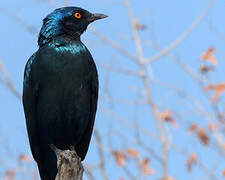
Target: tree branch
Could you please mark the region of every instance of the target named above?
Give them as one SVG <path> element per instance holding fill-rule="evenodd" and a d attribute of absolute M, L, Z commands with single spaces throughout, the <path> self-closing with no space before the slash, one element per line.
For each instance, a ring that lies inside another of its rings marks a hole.
<path fill-rule="evenodd" d="M 158 59 L 163 56 L 165 56 L 168 52 L 176 47 L 187 37 L 188 37 L 189 34 L 199 25 L 202 20 L 207 14 L 211 8 L 213 4 L 216 1 L 214 0 L 210 0 L 209 2 L 203 10 L 199 17 L 191 24 L 189 28 L 174 41 L 167 47 L 163 49 L 155 55 L 150 58 L 145 62 L 146 64 L 154 61 Z"/>
<path fill-rule="evenodd" d="M 20 94 L 15 87 L 10 77 L 8 72 L 4 66 L 1 60 L 0 61 L 0 73 L 3 75 L 4 79 L 3 81 L 1 78 L 0 82 L 4 84 L 17 98 L 17 99 L 21 100 L 21 96 Z"/>
<path fill-rule="evenodd" d="M 76 153 L 73 146 L 71 149 L 72 150 L 64 150 L 64 151 L 57 148 L 53 145 L 50 145 L 51 148 L 55 151 L 57 158 L 57 164 L 58 172 L 56 178 L 56 180 L 82 180 L 83 173 L 84 169 L 80 158 Z"/>

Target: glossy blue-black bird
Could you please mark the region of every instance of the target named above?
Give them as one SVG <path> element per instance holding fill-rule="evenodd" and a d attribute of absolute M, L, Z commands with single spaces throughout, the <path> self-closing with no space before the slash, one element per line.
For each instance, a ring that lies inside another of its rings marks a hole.
<path fill-rule="evenodd" d="M 25 68 L 23 88 L 23 103 L 29 140 L 32 153 L 34 158 L 38 165 L 40 175 L 42 180 L 55 180 L 57 172 L 57 161 L 55 153 L 48 145 L 53 144 L 58 148 L 64 150 L 74 146 L 77 153 L 82 160 L 85 158 L 90 141 L 93 128 L 97 105 L 98 93 L 98 77 L 96 67 L 92 57 L 85 45 L 81 42 L 80 37 L 90 23 L 108 16 L 101 14 L 93 14 L 83 9 L 76 7 L 65 7 L 57 9 L 48 15 L 43 21 L 43 25 L 40 31 L 38 41 L 39 49 L 30 58 L 27 63 Z"/>

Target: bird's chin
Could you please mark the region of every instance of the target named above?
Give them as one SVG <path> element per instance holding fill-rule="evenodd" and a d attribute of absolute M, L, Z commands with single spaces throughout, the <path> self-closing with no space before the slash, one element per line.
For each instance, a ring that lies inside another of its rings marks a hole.
<path fill-rule="evenodd" d="M 86 27 L 84 30 L 75 32 L 74 34 L 73 32 L 73 37 L 76 38 L 81 36 L 87 29 Z"/>

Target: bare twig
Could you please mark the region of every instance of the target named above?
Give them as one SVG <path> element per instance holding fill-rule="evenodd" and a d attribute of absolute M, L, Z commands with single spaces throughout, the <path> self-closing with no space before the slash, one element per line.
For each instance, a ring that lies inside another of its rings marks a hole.
<path fill-rule="evenodd" d="M 174 41 L 169 45 L 165 48 L 163 49 L 155 55 L 148 59 L 145 63 L 149 63 L 154 61 L 158 59 L 163 56 L 165 56 L 168 52 L 176 47 L 182 42 L 183 42 L 184 39 L 187 38 L 190 33 L 199 25 L 202 20 L 208 13 L 212 6 L 215 1 L 216 0 L 210 0 L 209 2 L 203 10 L 199 17 L 191 24 L 189 28 Z"/>
<path fill-rule="evenodd" d="M 197 164 L 205 173 L 209 178 L 209 179 L 214 180 L 219 180 L 214 174 L 214 172 L 209 169 L 200 161 L 199 157 L 198 156 Z M 184 156 L 188 156 L 191 154 L 189 153 L 183 148 L 179 147 L 176 145 L 172 145 L 172 148 L 178 152 L 184 155 Z"/>
<path fill-rule="evenodd" d="M 162 148 L 162 163 L 163 175 L 162 180 L 167 179 L 167 174 L 168 174 L 167 170 L 168 162 L 168 146 L 167 142 L 163 129 L 163 125 L 161 119 L 158 118 L 159 112 L 158 108 L 154 102 L 153 99 L 152 95 L 152 91 L 149 85 L 148 79 L 145 73 L 143 73 L 142 78 L 146 92 L 146 96 L 147 102 L 150 107 L 154 117 L 155 121 L 159 134 L 159 136 Z"/>
<path fill-rule="evenodd" d="M 64 0 L 64 4 L 65 6 L 69 6 L 70 2 L 70 0 Z"/>
<path fill-rule="evenodd" d="M 106 43 L 117 50 L 123 55 L 131 59 L 134 63 L 139 64 L 137 57 L 134 56 L 128 52 L 128 51 L 118 44 L 114 42 L 105 36 L 95 28 L 92 26 L 93 27 L 88 29 L 95 34 L 100 38 Z"/>
<path fill-rule="evenodd" d="M 135 43 L 136 49 L 138 56 L 138 62 L 141 64 L 143 64 L 144 60 L 142 47 L 140 38 L 137 31 L 137 22 L 138 24 L 137 20 L 134 19 L 131 9 L 130 5 L 128 1 L 128 0 L 123 1 L 125 2 L 125 6 L 127 10 L 127 11 L 130 21 L 132 31 L 132 35 Z"/>
<path fill-rule="evenodd" d="M 44 1 L 51 6 L 56 7 L 58 7 L 63 6 L 57 2 L 53 0 L 42 0 Z"/>
<path fill-rule="evenodd" d="M 159 136 L 162 148 L 162 163 L 163 175 L 162 179 L 167 179 L 167 175 L 168 157 L 168 148 L 167 139 L 166 139 L 164 134 L 162 121 L 158 118 L 159 111 L 157 106 L 154 102 L 153 100 L 151 87 L 150 87 L 146 70 L 146 68 L 143 62 L 144 62 L 145 59 L 143 54 L 141 42 L 139 35 L 137 31 L 137 28 L 135 24 L 136 22 L 132 14 L 132 12 L 128 0 L 125 0 L 125 5 L 130 19 L 132 31 L 133 33 L 133 38 L 136 46 L 136 50 L 138 55 L 138 59 L 140 67 L 140 73 L 141 71 L 140 77 L 142 80 L 145 90 L 146 100 L 152 112 L 153 116 L 154 117 L 158 132 L 159 132 Z"/>
<path fill-rule="evenodd" d="M 86 165 L 84 165 L 84 171 L 89 178 L 91 180 L 95 180 L 95 178 L 90 168 Z"/>
<path fill-rule="evenodd" d="M 9 17 L 14 20 L 15 20 L 15 22 L 19 23 L 26 31 L 32 34 L 35 34 L 35 36 L 38 32 L 37 28 L 36 28 L 33 26 L 27 23 L 23 18 L 16 14 L 12 13 L 8 10 L 6 8 L 0 7 L 0 11 L 1 11 Z"/>
<path fill-rule="evenodd" d="M 4 66 L 1 60 L 0 61 L 0 71 L 2 74 L 4 78 L 4 83 L 9 90 L 17 97 L 17 99 L 21 100 L 21 96 L 19 92 L 18 92 L 14 86 L 12 81 L 10 77 L 8 72 Z"/>
<path fill-rule="evenodd" d="M 118 72 L 125 75 L 128 75 L 137 76 L 141 74 L 138 72 L 136 72 L 132 70 L 121 67 L 113 66 L 114 65 L 109 65 L 101 63 L 97 63 L 99 67 L 101 67 L 109 71 L 109 70 L 112 71 Z"/>
<path fill-rule="evenodd" d="M 108 180 L 108 179 L 105 169 L 105 159 L 104 152 L 102 148 L 99 147 L 101 146 L 97 146 L 98 148 L 98 153 L 100 161 L 99 168 L 104 180 Z M 97 129 L 96 130 L 95 128 L 94 133 L 97 143 L 101 145 L 102 143 L 101 137 Z"/>

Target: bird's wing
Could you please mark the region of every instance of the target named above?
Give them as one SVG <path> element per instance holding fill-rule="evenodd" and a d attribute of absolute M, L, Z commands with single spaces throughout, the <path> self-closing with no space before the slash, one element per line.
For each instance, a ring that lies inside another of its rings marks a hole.
<path fill-rule="evenodd" d="M 84 132 L 79 142 L 75 147 L 76 152 L 83 161 L 85 157 L 88 150 L 89 145 L 93 129 L 95 117 L 96 112 L 97 108 L 98 92 L 98 76 L 96 67 L 94 64 L 94 69 L 92 78 L 91 87 L 91 107 L 90 118 L 85 131 Z"/>
<path fill-rule="evenodd" d="M 33 54 L 28 61 L 26 65 L 24 74 L 23 91 L 23 103 L 26 121 L 27 130 L 30 144 L 31 150 L 33 156 L 36 161 L 39 161 L 41 155 L 40 152 L 39 139 L 38 132 L 38 128 L 36 120 L 36 102 L 38 90 L 38 83 L 32 81 L 32 68 L 33 64 L 35 61 L 36 56 L 37 55 Z"/>

